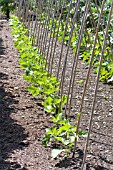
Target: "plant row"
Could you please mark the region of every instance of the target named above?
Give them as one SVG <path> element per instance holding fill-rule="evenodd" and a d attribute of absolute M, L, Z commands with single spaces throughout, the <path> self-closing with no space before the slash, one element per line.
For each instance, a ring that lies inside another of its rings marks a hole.
<path fill-rule="evenodd" d="M 76 135 L 76 126 L 71 124 L 69 118 L 66 119 L 63 115 L 62 111 L 64 106 L 67 101 L 67 98 L 64 94 L 62 97 L 58 96 L 59 86 L 59 82 L 54 75 L 50 75 L 46 70 L 46 60 L 43 55 L 40 55 L 37 48 L 32 45 L 32 37 L 28 37 L 28 31 L 16 16 L 12 16 L 9 22 L 12 29 L 12 34 L 14 38 L 14 44 L 17 49 L 18 49 L 19 55 L 19 62 L 20 66 L 24 71 L 25 69 L 25 75 L 24 73 L 23 77 L 26 81 L 30 83 L 30 84 L 27 88 L 30 93 L 34 96 L 38 96 L 42 100 L 42 104 L 44 107 L 45 112 L 51 113 L 50 114 L 50 118 L 53 124 L 52 128 L 47 127 L 46 132 L 44 137 L 42 140 L 42 144 L 47 147 L 48 143 L 55 144 L 54 146 L 56 146 L 52 149 L 52 153 L 51 156 L 54 158 L 62 152 L 67 156 L 70 152 L 74 145 L 75 138 L 78 138 L 79 136 L 83 136 L 87 133 L 81 130 L 80 130 L 78 135 Z"/>

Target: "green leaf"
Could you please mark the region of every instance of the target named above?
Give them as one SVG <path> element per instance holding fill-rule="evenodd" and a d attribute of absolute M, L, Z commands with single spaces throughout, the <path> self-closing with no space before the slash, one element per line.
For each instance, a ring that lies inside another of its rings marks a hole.
<path fill-rule="evenodd" d="M 33 96 L 36 96 L 40 94 L 40 89 L 39 91 L 38 87 L 36 87 L 32 85 L 27 88 L 29 92 L 31 92 Z"/>
<path fill-rule="evenodd" d="M 42 144 L 43 146 L 47 146 L 47 142 L 51 141 L 50 140 L 50 136 L 48 135 L 46 135 L 42 140 Z"/>
<path fill-rule="evenodd" d="M 65 145 L 67 145 L 71 142 L 68 140 L 64 140 L 66 139 L 62 138 L 62 143 Z"/>
<path fill-rule="evenodd" d="M 53 135 L 56 136 L 58 135 L 58 131 L 56 127 L 55 126 L 52 130 Z"/>
<path fill-rule="evenodd" d="M 62 139 L 64 138 L 60 137 L 55 137 L 55 139 L 61 142 L 62 142 Z"/>
<path fill-rule="evenodd" d="M 77 81 L 81 86 L 83 84 L 83 80 L 79 80 Z"/>
<path fill-rule="evenodd" d="M 64 151 L 64 149 L 53 149 L 51 153 L 51 156 L 53 159 L 57 157 L 60 153 Z"/>
<path fill-rule="evenodd" d="M 55 118 L 53 115 L 52 119 L 53 123 L 59 124 L 57 123 L 62 120 L 62 113 L 59 113 L 58 116 L 57 114 Z"/>
<path fill-rule="evenodd" d="M 57 104 L 60 104 L 61 100 L 62 99 L 57 98 L 53 101 Z"/>
<path fill-rule="evenodd" d="M 65 95 L 63 95 L 62 98 L 62 106 L 64 106 L 66 104 L 67 100 L 67 96 Z"/>
<path fill-rule="evenodd" d="M 70 143 L 74 143 L 75 139 L 75 136 L 71 136 L 69 137 Z"/>
<path fill-rule="evenodd" d="M 113 76 L 107 81 L 108 83 L 113 82 Z"/>
<path fill-rule="evenodd" d="M 88 134 L 89 133 L 81 130 L 80 130 L 78 134 L 80 135 L 78 136 L 86 137 Z"/>
<path fill-rule="evenodd" d="M 45 106 L 44 110 L 49 113 L 52 112 L 53 108 L 52 105 L 48 105 L 46 106 Z"/>
<path fill-rule="evenodd" d="M 70 128 L 71 127 L 69 123 L 67 123 L 65 124 L 59 128 L 59 132 L 58 130 L 59 134 L 60 134 L 60 133 L 68 131 Z"/>

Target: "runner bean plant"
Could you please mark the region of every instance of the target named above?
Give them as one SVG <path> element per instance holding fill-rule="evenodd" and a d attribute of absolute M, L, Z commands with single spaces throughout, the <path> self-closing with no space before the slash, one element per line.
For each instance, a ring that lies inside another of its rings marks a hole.
<path fill-rule="evenodd" d="M 52 152 L 51 156 L 54 158 L 58 156 L 61 152 L 64 152 L 66 156 L 69 154 L 73 147 L 75 138 L 86 135 L 86 132 L 80 130 L 78 136 L 76 136 L 76 126 L 71 124 L 69 118 L 66 119 L 63 114 L 63 108 L 67 101 L 67 96 L 63 94 L 62 99 L 59 95 L 58 97 L 59 86 L 59 82 L 53 74 L 51 76 L 45 69 L 45 67 L 46 61 L 43 55 L 40 55 L 37 48 L 32 45 L 32 37 L 28 37 L 28 31 L 22 24 L 16 16 L 12 16 L 9 22 L 12 29 L 12 34 L 14 38 L 14 44 L 18 50 L 19 54 L 19 62 L 20 66 L 24 71 L 25 69 L 25 73 L 23 76 L 24 79 L 30 83 L 30 84 L 27 88 L 30 93 L 34 96 L 39 96 L 42 100 L 42 105 L 44 106 L 44 110 L 49 113 L 50 113 L 51 120 L 53 125 L 51 128 L 47 128 L 45 136 L 42 140 L 42 144 L 47 147 L 49 142 L 55 144 L 55 146 L 52 150 Z"/>

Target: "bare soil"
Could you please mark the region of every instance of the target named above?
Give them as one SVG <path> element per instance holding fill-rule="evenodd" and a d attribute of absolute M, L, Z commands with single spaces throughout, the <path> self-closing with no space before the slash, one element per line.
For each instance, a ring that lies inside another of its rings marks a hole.
<path fill-rule="evenodd" d="M 66 169 L 67 170 L 79 169 L 83 158 L 83 150 L 84 146 L 83 143 L 79 143 L 76 154 L 75 158 L 71 160 L 71 156 L 67 159 L 63 159 L 63 156 L 53 161 L 50 157 L 50 152 L 51 148 L 44 148 L 41 143 L 43 137 L 45 132 L 45 128 L 49 126 L 51 123 L 48 115 L 44 112 L 39 100 L 32 97 L 26 89 L 28 85 L 23 79 L 22 76 L 23 72 L 20 68 L 18 64 L 18 52 L 15 48 L 13 44 L 13 39 L 10 28 L 6 20 L 0 20 L 0 170 L 62 170 Z M 94 122 L 92 131 L 92 135 L 90 141 L 90 146 L 88 152 L 86 165 L 86 169 L 93 170 L 113 170 L 113 108 L 112 104 L 113 98 L 113 86 L 107 85 L 100 83 L 99 90 L 101 95 L 97 97 L 98 99 L 98 103 L 96 107 L 96 111 L 94 117 Z M 87 125 L 88 121 L 87 117 L 90 113 L 87 109 L 87 115 L 84 115 L 82 121 L 83 122 L 82 126 L 87 130 Z M 94 89 L 93 84 L 90 88 L 92 90 Z M 88 100 L 92 99 L 90 94 Z M 83 67 L 81 63 L 79 69 Z M 83 76 L 84 72 L 83 74 L 81 70 L 81 76 Z M 80 139 L 84 141 L 86 139 Z M 108 111 L 106 114 L 106 110 Z"/>

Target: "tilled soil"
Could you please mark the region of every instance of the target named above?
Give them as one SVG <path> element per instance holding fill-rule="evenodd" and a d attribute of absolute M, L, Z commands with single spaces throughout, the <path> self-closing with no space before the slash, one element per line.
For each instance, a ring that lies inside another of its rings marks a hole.
<path fill-rule="evenodd" d="M 14 48 L 12 39 L 13 39 L 10 33 L 10 29 L 8 25 L 7 21 L 0 21 L 0 33 L 1 37 L 0 42 L 0 170 L 20 170 L 24 169 L 28 170 L 53 169 L 53 165 L 54 165 L 53 161 L 49 160 L 50 156 L 50 152 L 41 145 L 41 140 L 44 135 L 44 130 L 47 125 L 47 117 L 40 106 L 38 106 L 38 101 L 33 98 L 26 90 L 27 84 L 22 77 L 23 71 L 19 68 L 18 61 L 18 51 Z"/>
<path fill-rule="evenodd" d="M 50 157 L 50 148 L 44 148 L 41 143 L 43 137 L 45 132 L 45 128 L 50 125 L 49 119 L 49 115 L 44 112 L 39 100 L 32 97 L 26 89 L 28 83 L 25 82 L 22 77 L 23 71 L 19 68 L 18 61 L 18 53 L 13 44 L 13 38 L 11 35 L 9 26 L 6 20 L 0 22 L 0 170 L 50 170 L 79 169 L 81 161 L 83 157 L 83 150 L 80 149 L 84 147 L 83 143 L 78 146 L 77 155 L 75 159 L 70 158 L 66 160 L 61 157 L 53 161 Z M 99 88 L 101 96 L 97 96 L 98 100 L 98 104 L 97 105 L 101 108 L 96 107 L 96 110 L 94 118 L 95 119 L 93 127 L 89 150 L 88 149 L 87 164 L 87 169 L 98 170 L 113 170 L 113 119 L 113 109 L 112 105 L 113 93 L 113 87 L 101 83 Z M 87 111 L 87 115 L 84 115 L 83 120 L 85 127 L 87 130 L 87 116 L 91 113 Z M 89 100 L 91 98 L 89 94 Z M 108 110 L 108 113 L 104 113 Z M 103 115 L 99 114 L 103 112 Z M 81 75 L 82 77 L 82 70 Z M 79 66 L 82 67 L 82 65 Z"/>

